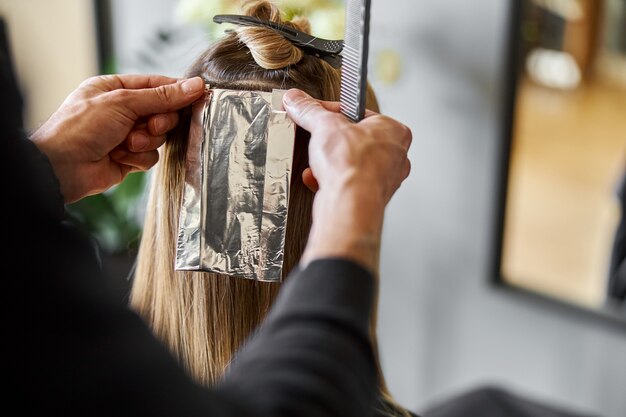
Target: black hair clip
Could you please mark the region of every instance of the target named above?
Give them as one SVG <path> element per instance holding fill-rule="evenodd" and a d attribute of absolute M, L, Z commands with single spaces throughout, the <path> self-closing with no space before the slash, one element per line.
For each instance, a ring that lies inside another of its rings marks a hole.
<path fill-rule="evenodd" d="M 242 26 L 246 26 L 265 27 L 274 30 L 307 53 L 314 55 L 324 60 L 335 68 L 341 67 L 342 59 L 340 54 L 343 48 L 344 40 L 329 40 L 315 37 L 303 32 L 287 26 L 249 16 L 237 15 L 216 15 L 212 20 L 217 23 L 230 23 Z"/>

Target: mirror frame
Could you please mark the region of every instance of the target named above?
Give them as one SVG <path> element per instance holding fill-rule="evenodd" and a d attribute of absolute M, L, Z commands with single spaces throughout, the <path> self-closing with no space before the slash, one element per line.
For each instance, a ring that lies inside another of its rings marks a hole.
<path fill-rule="evenodd" d="M 520 34 L 521 28 L 521 18 L 525 0 L 510 0 L 509 13 L 507 21 L 505 48 L 503 52 L 504 59 L 502 83 L 503 91 L 501 122 L 499 127 L 500 139 L 497 155 L 495 194 L 495 227 L 492 248 L 491 284 L 496 288 L 513 296 L 522 298 L 535 306 L 540 305 L 548 309 L 556 310 L 562 315 L 574 316 L 578 319 L 589 320 L 603 324 L 616 325 L 626 330 L 626 309 L 619 308 L 613 309 L 603 306 L 596 309 L 511 284 L 507 282 L 502 270 L 504 234 L 505 230 L 508 187 L 510 180 L 510 162 L 512 150 L 518 83 L 521 74 L 520 60 L 522 43 Z"/>

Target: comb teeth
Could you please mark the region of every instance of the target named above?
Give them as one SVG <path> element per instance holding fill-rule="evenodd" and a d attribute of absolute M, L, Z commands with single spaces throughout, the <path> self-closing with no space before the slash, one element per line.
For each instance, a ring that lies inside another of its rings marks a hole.
<path fill-rule="evenodd" d="M 362 121 L 365 111 L 365 102 L 367 75 L 368 43 L 369 29 L 370 7 L 371 0 L 346 0 L 346 18 L 344 44 L 342 55 L 342 66 L 340 100 L 340 109 L 343 114 L 354 122 Z"/>

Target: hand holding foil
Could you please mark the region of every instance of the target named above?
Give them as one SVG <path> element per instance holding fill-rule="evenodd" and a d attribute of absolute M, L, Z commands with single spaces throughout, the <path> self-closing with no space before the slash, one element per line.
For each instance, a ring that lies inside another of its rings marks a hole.
<path fill-rule="evenodd" d="M 383 220 L 385 207 L 411 170 L 407 153 L 412 141 L 412 133 L 408 127 L 388 117 L 368 111 L 364 120 L 355 125 L 339 113 L 339 103 L 320 102 L 297 90 L 290 90 L 284 97 L 285 110 L 294 122 L 311 133 L 309 148 L 310 171 L 305 171 L 302 178 L 310 188 L 317 190 L 313 210 L 313 225 L 302 263 L 305 264 L 315 259 L 329 257 L 342 257 L 354 260 L 373 271 L 377 269 Z"/>
<path fill-rule="evenodd" d="M 165 142 L 165 134 L 178 124 L 178 110 L 189 105 L 200 97 L 204 90 L 204 81 L 198 77 L 188 80 L 182 80 L 156 75 L 114 75 L 92 77 L 71 93 L 58 110 L 30 138 L 48 158 L 60 183 L 61 191 L 66 203 L 74 202 L 86 196 L 102 192 L 123 180 L 128 173 L 151 168 L 159 159 L 157 149 Z"/>

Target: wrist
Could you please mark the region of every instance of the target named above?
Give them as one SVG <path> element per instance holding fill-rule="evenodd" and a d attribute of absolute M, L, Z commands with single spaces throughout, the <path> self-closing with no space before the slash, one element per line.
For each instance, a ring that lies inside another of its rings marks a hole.
<path fill-rule="evenodd" d="M 40 132 L 36 132 L 29 138 L 31 140 L 42 154 L 46 157 L 59 184 L 59 188 L 63 197 L 66 202 L 68 201 L 68 183 L 67 179 L 72 177 L 71 169 L 69 168 L 70 164 L 66 161 L 63 152 L 58 152 L 58 146 L 54 145 L 55 141 L 44 135 Z"/>
<path fill-rule="evenodd" d="M 40 151 L 47 157 L 51 164 L 52 164 L 53 168 L 60 163 L 59 158 L 61 157 L 55 149 L 59 146 L 55 146 L 55 136 L 54 132 L 50 132 L 45 126 L 38 130 L 33 133 L 30 137 L 30 139 Z"/>
<path fill-rule="evenodd" d="M 302 262 L 306 264 L 317 259 L 334 257 L 345 258 L 355 261 L 375 274 L 378 269 L 381 236 L 384 216 L 385 202 L 381 193 L 374 192 L 372 188 L 363 183 L 355 181 L 335 183 L 333 187 L 320 189 L 315 197 L 313 209 L 313 224 Z"/>

